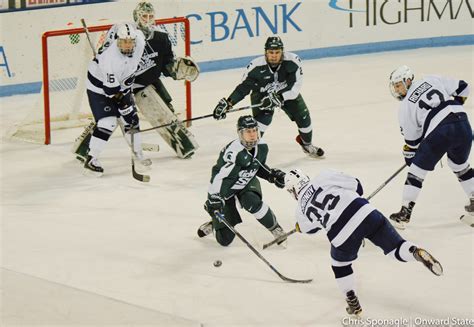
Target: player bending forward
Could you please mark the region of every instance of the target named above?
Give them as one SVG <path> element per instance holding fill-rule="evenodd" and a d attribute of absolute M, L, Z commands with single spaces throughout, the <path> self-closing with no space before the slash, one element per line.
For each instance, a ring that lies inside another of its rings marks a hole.
<path fill-rule="evenodd" d="M 401 131 L 406 143 L 403 150 L 409 169 L 403 192 L 402 206 L 400 211 L 389 216 L 394 221 L 397 227 L 404 228 L 404 224 L 410 221 L 411 214 L 427 173 L 434 170 L 436 164 L 446 153 L 448 165 L 457 177 L 470 202 L 464 209 L 469 213 L 474 216 L 474 172 L 468 161 L 472 143 L 472 130 L 463 106 L 469 94 L 469 86 L 465 81 L 436 76 L 429 76 L 414 82 L 414 75 L 408 66 L 401 66 L 390 74 L 390 88 L 392 95 L 400 101 L 399 114 L 399 120 Z"/>
<path fill-rule="evenodd" d="M 139 130 L 139 121 L 131 90 L 136 70 L 144 49 L 145 42 L 143 34 L 135 29 L 131 24 L 121 24 L 117 30 L 117 38 L 105 49 L 96 56 L 89 65 L 87 80 L 87 94 L 89 102 L 96 124 L 93 129 L 84 165 L 85 170 L 99 176 L 105 171 L 98 159 L 108 140 L 115 129 L 119 118 L 124 127 L 125 135 L 129 143 L 131 130 Z M 139 160 L 144 160 L 143 156 L 139 134 L 135 134 L 134 153 Z M 152 163 L 144 161 L 144 166 Z"/>
<path fill-rule="evenodd" d="M 285 175 L 285 187 L 298 202 L 296 210 L 296 229 L 300 232 L 313 234 L 324 228 L 331 245 L 332 269 L 339 287 L 345 296 L 348 306 L 346 310 L 350 314 L 359 315 L 363 312 L 356 293 L 355 280 L 352 268 L 352 262 L 356 260 L 359 249 L 364 238 L 368 239 L 383 250 L 384 254 L 403 262 L 416 260 L 422 263 L 434 274 L 438 276 L 443 275 L 443 269 L 440 263 L 428 252 L 403 239 L 385 217 L 362 196 L 363 192 L 362 186 L 358 179 L 333 170 L 324 170 L 312 180 L 299 169 L 293 169 Z"/>
<path fill-rule="evenodd" d="M 275 238 L 285 234 L 272 211 L 262 200 L 262 190 L 257 176 L 264 179 L 280 188 L 284 188 L 284 172 L 277 169 L 271 169 L 265 164 L 268 152 L 268 145 L 260 139 L 257 121 L 249 115 L 239 117 L 237 124 L 237 130 L 239 138 L 226 145 L 221 151 L 216 164 L 212 169 L 211 183 L 208 190 L 208 199 L 205 203 L 204 207 L 213 220 L 202 224 L 197 232 L 199 237 L 203 237 L 212 233 L 214 228 L 217 242 L 223 246 L 228 246 L 233 240 L 236 235 L 215 217 L 215 210 L 224 215 L 228 223 L 234 226 L 242 222 L 241 218 L 236 206 L 237 200 L 242 207 L 256 218 L 258 222 L 268 229 Z"/>

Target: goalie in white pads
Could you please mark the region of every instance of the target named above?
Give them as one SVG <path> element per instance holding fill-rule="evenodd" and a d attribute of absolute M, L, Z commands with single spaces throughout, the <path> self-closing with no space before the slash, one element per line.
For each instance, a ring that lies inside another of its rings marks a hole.
<path fill-rule="evenodd" d="M 102 175 L 104 170 L 98 159 L 106 143 L 115 129 L 120 118 L 124 127 L 126 138 L 130 138 L 130 132 L 139 128 L 139 121 L 131 90 L 137 66 L 143 52 L 145 43 L 143 34 L 135 29 L 131 24 L 121 24 L 117 30 L 117 38 L 108 47 L 103 49 L 92 61 L 89 66 L 87 80 L 87 93 L 89 102 L 96 124 L 91 130 L 92 134 L 84 164 L 84 168 L 96 175 Z M 143 159 L 139 135 L 137 134 L 134 151 L 139 160 Z"/>
<path fill-rule="evenodd" d="M 383 250 L 385 254 L 401 262 L 414 261 L 419 261 L 434 274 L 438 276 L 444 274 L 441 264 L 427 251 L 403 239 L 389 222 L 387 218 L 362 197 L 363 189 L 359 180 L 343 173 L 331 170 L 324 170 L 312 180 L 299 169 L 294 169 L 285 174 L 285 186 L 289 193 L 297 200 L 296 215 L 296 230 L 303 233 L 312 234 L 324 229 L 331 246 L 330 254 L 332 261 L 332 268 L 339 288 L 346 297 L 347 307 L 347 313 L 358 316 L 363 312 L 356 293 L 355 280 L 351 264 L 357 259 L 358 252 L 363 240 L 366 238 Z"/>
<path fill-rule="evenodd" d="M 155 10 L 150 2 L 140 2 L 133 12 L 134 24 L 145 36 L 146 41 L 145 48 L 136 73 L 136 78 L 133 85 L 133 91 L 138 109 L 153 126 L 164 125 L 176 121 L 176 123 L 167 128 L 160 128 L 156 130 L 176 153 L 179 158 L 190 158 L 198 147 L 194 136 L 179 120 L 174 111 L 171 97 L 160 79 L 161 75 L 171 77 L 176 80 L 186 80 L 192 82 L 199 76 L 199 67 L 191 57 L 175 58 L 170 40 L 167 34 L 159 30 L 155 24 Z M 116 39 L 117 25 L 114 25 L 108 32 L 103 48 L 107 48 Z M 85 157 L 83 151 L 85 145 L 80 143 L 87 143 L 87 139 L 80 138 L 73 150 L 79 156 Z"/>
<path fill-rule="evenodd" d="M 438 76 L 428 76 L 415 82 L 413 73 L 408 66 L 402 66 L 391 73 L 389 86 L 392 94 L 396 99 L 401 101 L 399 108 L 399 124 L 406 143 L 403 149 L 406 162 L 409 166 L 408 174 L 403 191 L 402 210 L 389 216 L 399 228 L 404 228 L 409 221 L 423 182 L 428 172 L 433 171 L 437 162 L 446 154 L 448 165 L 457 177 L 470 202 L 464 209 L 469 213 L 474 216 L 474 172 L 468 161 L 472 143 L 472 130 L 466 112 L 463 107 L 469 93 L 469 87 L 466 81 Z M 467 216 L 465 223 L 473 224 L 473 216 Z"/>

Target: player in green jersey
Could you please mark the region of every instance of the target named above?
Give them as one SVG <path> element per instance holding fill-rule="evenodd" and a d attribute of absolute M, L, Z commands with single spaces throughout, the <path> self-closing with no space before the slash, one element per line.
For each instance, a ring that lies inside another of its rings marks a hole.
<path fill-rule="evenodd" d="M 312 129 L 310 113 L 300 92 L 303 79 L 301 60 L 296 54 L 284 51 L 283 41 L 279 37 L 273 36 L 268 38 L 265 44 L 265 55 L 252 60 L 246 69 L 242 81 L 235 89 L 228 98 L 221 98 L 213 113 L 215 119 L 219 120 L 226 118 L 226 112 L 250 93 L 252 105 L 261 103 L 261 107 L 253 108 L 252 114 L 257 121 L 262 135 L 271 123 L 275 108 L 280 107 L 291 120 L 295 122 L 298 128 L 298 133 L 296 140 L 301 146 L 304 152 L 311 157 L 319 158 L 324 155 L 323 149 L 312 145 Z"/>
<path fill-rule="evenodd" d="M 284 232 L 271 209 L 262 200 L 262 190 L 257 176 L 264 179 L 280 188 L 284 187 L 285 173 L 278 169 L 270 169 L 266 164 L 268 145 L 261 140 L 257 122 L 250 114 L 239 118 L 237 124 L 237 129 L 239 138 L 226 145 L 221 151 L 217 161 L 212 170 L 212 174 L 208 191 L 208 199 L 203 207 L 210 215 L 212 220 L 200 226 L 198 233 L 199 237 L 203 237 L 212 233 L 213 228 L 217 242 L 223 246 L 229 245 L 233 240 L 235 236 L 232 231 L 228 228 L 215 217 L 216 210 L 224 215 L 226 220 L 233 226 L 242 222 L 241 218 L 236 206 L 237 200 L 243 208 L 250 213 L 277 238 L 285 233 Z"/>

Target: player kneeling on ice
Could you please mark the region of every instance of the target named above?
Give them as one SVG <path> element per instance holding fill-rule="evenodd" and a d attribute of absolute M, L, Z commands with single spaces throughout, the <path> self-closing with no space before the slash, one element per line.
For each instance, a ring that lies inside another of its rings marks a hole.
<path fill-rule="evenodd" d="M 251 213 L 258 221 L 270 231 L 275 238 L 285 234 L 271 209 L 262 200 L 262 193 L 260 184 L 257 176 L 264 179 L 280 188 L 284 188 L 284 179 L 285 173 L 278 169 L 271 169 L 265 164 L 268 152 L 268 145 L 260 139 L 257 122 L 251 115 L 239 117 L 237 124 L 237 130 L 239 138 L 226 145 L 220 152 L 217 162 L 212 169 L 212 175 L 208 192 L 208 199 L 205 203 L 204 207 L 211 217 L 212 221 L 207 222 L 200 226 L 197 233 L 200 238 L 210 234 L 214 228 L 217 242 L 223 246 L 227 246 L 233 241 L 235 234 L 216 218 L 215 211 L 225 216 L 228 223 L 234 226 L 242 222 L 241 218 L 236 206 L 236 200 L 247 211 Z"/>
<path fill-rule="evenodd" d="M 155 11 L 151 2 L 139 2 L 133 12 L 134 23 L 130 23 L 145 35 L 145 47 L 135 75 L 136 75 L 133 85 L 133 91 L 137 107 L 149 123 L 153 126 L 165 125 L 176 121 L 177 123 L 164 128 L 155 129 L 165 141 L 176 153 L 179 158 L 190 158 L 195 152 L 198 146 L 194 136 L 178 119 L 173 108 L 171 96 L 160 79 L 161 76 L 171 77 L 175 80 L 184 80 L 192 82 L 199 76 L 200 71 L 198 66 L 191 57 L 175 57 L 168 34 L 159 30 L 155 23 Z M 84 157 L 87 146 L 83 146 L 89 142 L 86 131 L 76 141 L 73 151 L 78 157 Z M 108 32 L 102 50 L 108 47 L 116 40 L 119 25 L 114 25 Z"/>
<path fill-rule="evenodd" d="M 310 113 L 300 92 L 302 86 L 303 78 L 301 59 L 296 54 L 284 51 L 283 41 L 279 37 L 273 36 L 266 39 L 264 56 L 259 57 L 250 62 L 245 71 L 242 82 L 238 85 L 228 98 L 222 98 L 215 108 L 213 114 L 215 119 L 219 120 L 226 118 L 226 112 L 250 93 L 252 106 L 261 103 L 261 107 L 252 108 L 252 114 L 258 122 L 261 136 L 272 122 L 275 109 L 280 107 L 291 120 L 295 122 L 298 128 L 297 142 L 301 147 L 304 153 L 314 158 L 321 158 L 324 154 L 323 149 L 312 144 L 312 126 Z"/>
<path fill-rule="evenodd" d="M 125 132 L 124 136 L 130 140 L 130 132 L 139 129 L 139 121 L 131 90 L 136 70 L 144 49 L 145 40 L 142 33 L 138 31 L 130 24 L 123 24 L 118 27 L 117 37 L 112 44 L 101 52 L 93 59 L 88 68 L 87 93 L 89 102 L 96 124 L 93 129 L 84 165 L 85 170 L 100 176 L 104 171 L 98 159 L 106 143 L 117 126 L 118 118 L 122 122 Z M 150 165 L 151 161 L 144 160 L 141 148 L 140 135 L 136 133 L 134 143 L 134 152 L 137 158 L 143 161 L 145 165 Z"/>
<path fill-rule="evenodd" d="M 414 82 L 414 73 L 406 66 L 402 66 L 391 73 L 389 86 L 393 96 L 400 101 L 399 114 L 399 120 L 401 131 L 406 143 L 403 150 L 409 169 L 403 192 L 402 206 L 400 211 L 391 215 L 390 218 L 395 222 L 397 227 L 404 228 L 404 224 L 409 222 L 414 205 L 421 190 L 423 181 L 429 171 L 433 171 L 437 162 L 446 154 L 448 165 L 457 177 L 470 202 L 464 209 L 469 213 L 474 216 L 474 172 L 468 162 L 470 152 L 472 144 L 472 130 L 463 106 L 469 94 L 469 86 L 465 81 L 437 76 L 429 76 Z M 468 224 L 474 223 L 474 217 L 469 216 L 465 219 Z"/>
<path fill-rule="evenodd" d="M 358 252 L 363 240 L 366 238 L 383 250 L 385 254 L 402 262 L 413 261 L 419 261 L 438 277 L 444 273 L 441 264 L 428 252 L 403 239 L 385 217 L 362 196 L 363 192 L 362 186 L 358 179 L 336 171 L 324 170 L 312 180 L 299 169 L 293 169 L 285 175 L 285 186 L 288 191 L 298 202 L 296 210 L 296 227 L 297 231 L 309 234 L 313 234 L 324 228 L 331 245 L 332 269 L 339 287 L 345 296 L 348 306 L 346 310 L 349 314 L 360 315 L 362 311 L 356 292 L 355 281 L 352 268 L 352 262 L 356 260 Z"/>

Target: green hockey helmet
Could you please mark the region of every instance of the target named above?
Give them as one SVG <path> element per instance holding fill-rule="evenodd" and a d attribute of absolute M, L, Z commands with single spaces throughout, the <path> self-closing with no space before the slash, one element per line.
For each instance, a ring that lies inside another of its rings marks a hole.
<path fill-rule="evenodd" d="M 247 149 L 249 150 L 255 147 L 258 143 L 260 135 L 258 128 L 258 122 L 250 115 L 240 116 L 237 122 L 237 130 L 241 144 Z"/>
<path fill-rule="evenodd" d="M 284 46 L 282 41 L 280 37 L 278 36 L 270 36 L 272 37 L 268 37 L 265 43 L 265 50 L 274 50 L 279 49 L 283 50 Z"/>

